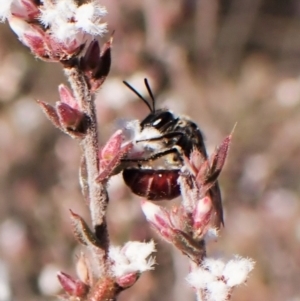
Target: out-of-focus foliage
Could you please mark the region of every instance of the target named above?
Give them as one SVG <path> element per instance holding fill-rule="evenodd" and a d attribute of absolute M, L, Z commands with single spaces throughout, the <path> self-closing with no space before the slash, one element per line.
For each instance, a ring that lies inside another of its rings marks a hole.
<path fill-rule="evenodd" d="M 236 290 L 232 300 L 280 301 L 300 299 L 299 281 L 300 277 L 300 13 L 299 0 L 142 0 L 103 0 L 109 12 L 107 19 L 111 31 L 115 30 L 114 38 L 112 71 L 98 95 L 97 105 L 102 144 L 126 120 L 143 118 L 149 113 L 146 106 L 121 83 L 125 79 L 143 93 L 143 77 L 148 78 L 157 96 L 158 106 L 165 106 L 177 113 L 189 114 L 203 130 L 210 154 L 237 123 L 227 163 L 220 180 L 224 198 L 225 214 L 225 228 L 221 230 L 219 242 L 209 245 L 209 253 L 227 257 L 235 253 L 251 257 L 257 262 L 247 286 Z M 65 81 L 60 66 L 35 60 L 17 40 L 6 24 L 0 26 L 0 301 L 17 300 L 53 300 L 58 288 L 55 273 L 59 269 L 71 273 L 72 262 L 80 251 L 72 235 L 68 208 L 88 218 L 87 209 L 79 190 L 78 177 L 80 150 L 78 144 L 51 126 L 35 103 L 36 98 L 52 103 L 58 100 L 57 85 Z M 193 293 L 184 280 L 188 269 L 184 257 L 164 242 L 158 241 L 158 265 L 154 271 L 145 275 L 130 289 L 120 296 L 120 300 L 169 301 L 193 300 Z M 138 198 L 132 195 L 118 175 L 110 183 L 109 229 L 113 243 L 120 244 L 130 239 L 146 240 L 155 235 L 149 228 L 141 212 Z"/>

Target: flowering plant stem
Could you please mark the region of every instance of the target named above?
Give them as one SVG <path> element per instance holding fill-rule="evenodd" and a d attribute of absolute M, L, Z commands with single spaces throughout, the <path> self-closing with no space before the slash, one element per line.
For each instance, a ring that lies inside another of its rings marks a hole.
<path fill-rule="evenodd" d="M 98 138 L 98 126 L 94 100 L 94 96 L 90 91 L 86 82 L 84 76 L 77 66 L 69 68 L 65 68 L 65 73 L 71 85 L 75 98 L 81 106 L 82 110 L 89 118 L 90 123 L 87 131 L 85 137 L 81 140 L 81 144 L 83 152 L 83 159 L 86 170 L 86 179 L 83 179 L 87 184 L 88 189 L 87 194 L 87 200 L 88 200 L 92 223 L 96 235 L 103 247 L 103 260 L 107 257 L 108 245 L 108 232 L 105 217 L 105 213 L 108 202 L 108 196 L 105 183 L 95 181 L 99 173 L 99 158 L 98 151 L 99 153 Z"/>

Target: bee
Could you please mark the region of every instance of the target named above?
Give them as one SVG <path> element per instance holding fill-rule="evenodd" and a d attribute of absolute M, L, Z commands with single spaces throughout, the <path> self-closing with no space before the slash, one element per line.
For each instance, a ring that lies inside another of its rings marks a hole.
<path fill-rule="evenodd" d="M 138 96 L 149 108 L 150 112 L 138 125 L 138 130 L 134 138 L 137 145 L 142 144 L 142 149 L 147 151 L 143 155 L 138 158 L 125 158 L 126 161 L 134 162 L 138 165 L 134 167 L 128 167 L 123 170 L 123 178 L 126 184 L 135 194 L 152 201 L 169 200 L 176 198 L 180 195 L 180 188 L 178 182 L 181 167 L 183 166 L 183 156 L 189 158 L 193 150 L 196 149 L 207 159 L 207 154 L 202 133 L 196 123 L 184 116 L 178 116 L 168 109 L 156 109 L 155 103 L 155 99 L 147 79 L 144 81 L 151 99 L 151 103 L 144 98 L 141 94 L 128 83 L 124 81 L 124 84 Z M 221 196 L 218 181 L 208 190 L 216 211 L 217 219 L 219 225 L 223 224 L 223 213 Z M 163 167 L 156 168 L 148 165 L 162 158 L 167 160 Z"/>

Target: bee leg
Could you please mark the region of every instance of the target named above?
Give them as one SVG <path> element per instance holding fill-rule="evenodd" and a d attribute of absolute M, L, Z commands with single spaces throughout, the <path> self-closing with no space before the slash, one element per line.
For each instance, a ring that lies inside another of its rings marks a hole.
<path fill-rule="evenodd" d="M 172 154 L 178 154 L 180 158 L 181 153 L 177 147 L 173 147 L 173 148 L 168 149 L 154 154 L 149 156 L 150 157 L 142 158 L 137 158 L 123 159 L 120 161 L 126 163 L 124 162 L 141 163 L 146 162 L 153 161 L 167 155 Z"/>

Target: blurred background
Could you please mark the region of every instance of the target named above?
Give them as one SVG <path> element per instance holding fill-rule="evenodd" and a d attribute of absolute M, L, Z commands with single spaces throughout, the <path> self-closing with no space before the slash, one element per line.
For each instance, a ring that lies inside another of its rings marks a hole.
<path fill-rule="evenodd" d="M 237 124 L 225 169 L 220 177 L 225 211 L 225 228 L 221 230 L 219 241 L 209 244 L 208 255 L 230 259 L 234 253 L 253 258 L 257 263 L 247 283 L 235 290 L 232 300 L 247 301 L 300 301 L 300 295 L 300 72 L 300 1 L 294 0 L 102 0 L 109 12 L 107 20 L 111 32 L 115 30 L 111 73 L 97 96 L 97 105 L 101 145 L 126 120 L 143 119 L 149 112 L 146 106 L 121 83 L 125 79 L 146 96 L 143 79 L 147 77 L 157 98 L 157 106 L 169 108 L 177 113 L 189 115 L 200 127 L 205 135 L 207 148 L 210 153 Z M 72 234 L 69 216 L 69 208 L 88 219 L 88 211 L 81 195 L 78 183 L 78 170 L 80 155 L 78 144 L 52 126 L 34 102 L 38 99 L 54 104 L 58 99 L 57 85 L 66 82 L 60 65 L 38 61 L 19 42 L 6 24 L 1 24 L 0 31 L 0 301 L 54 300 L 59 288 L 55 274 L 58 269 L 74 275 L 74 261 L 81 250 Z M 129 240 L 148 240 L 154 237 L 158 245 L 156 270 L 144 274 L 134 286 L 121 294 L 119 300 L 168 301 L 194 300 L 194 295 L 184 279 L 188 272 L 187 260 L 171 246 L 159 239 L 145 221 L 140 209 L 139 198 L 131 194 L 119 175 L 110 181 L 109 229 L 112 242 L 119 245 Z"/>

